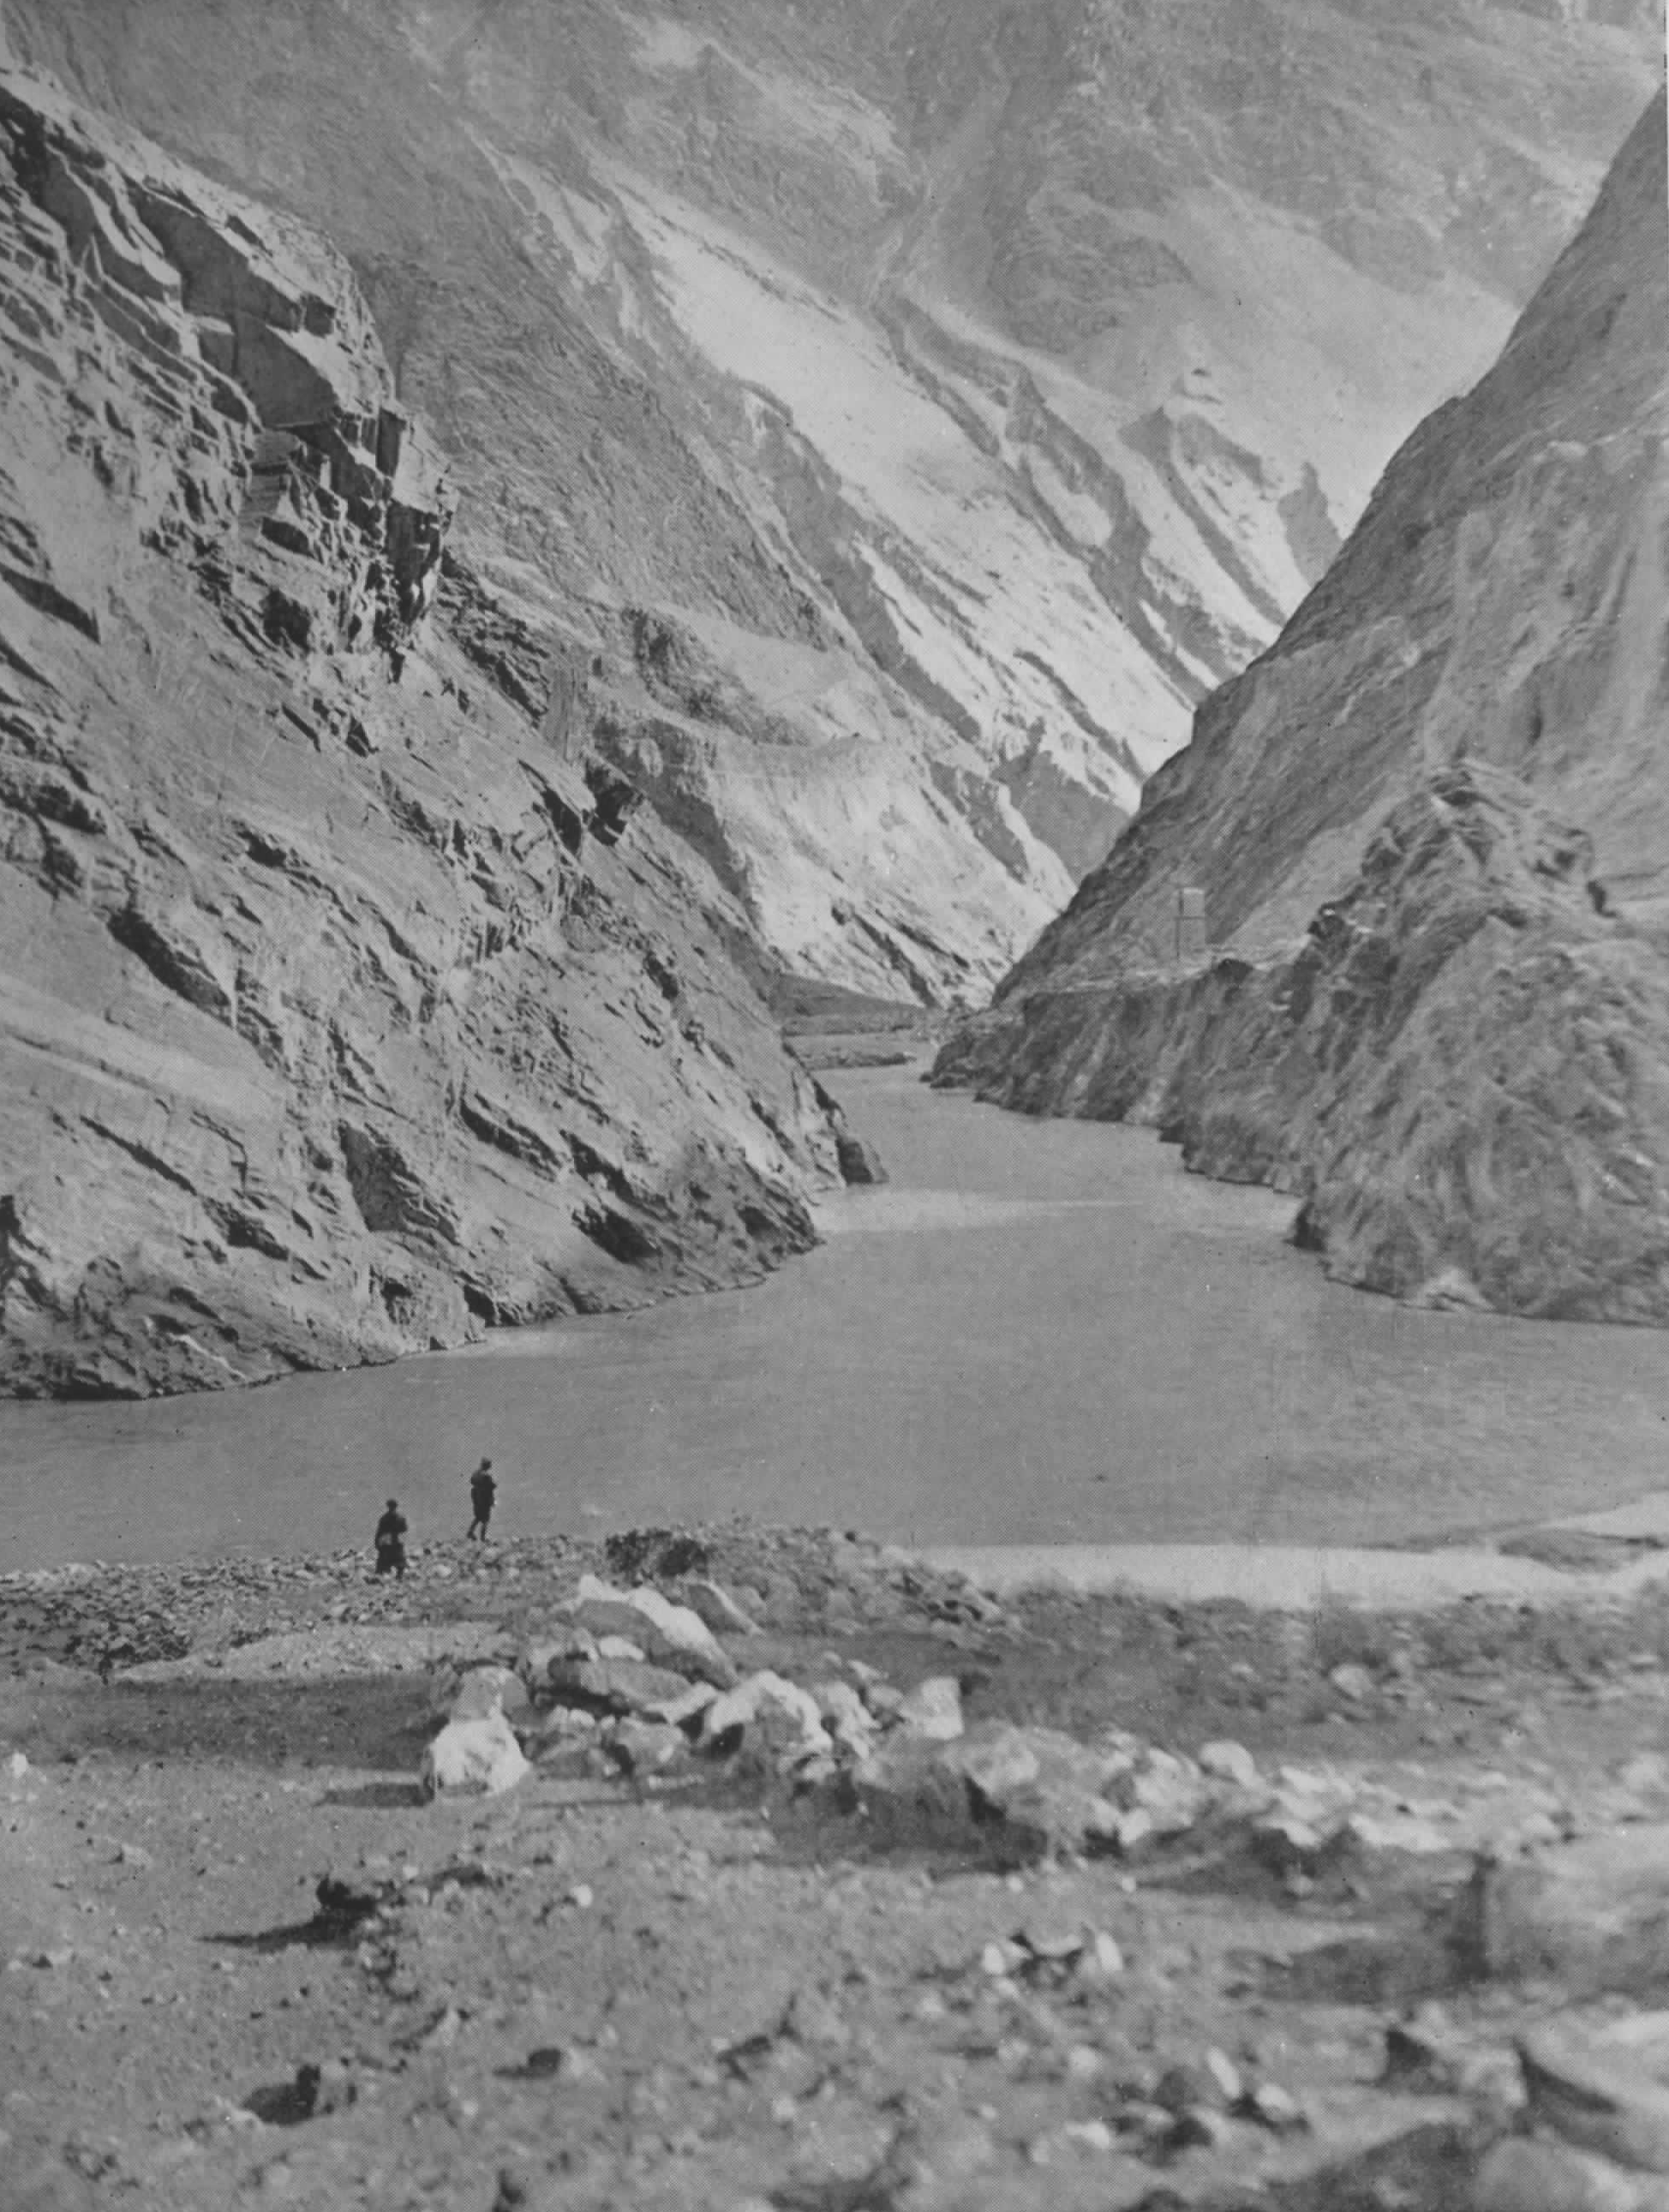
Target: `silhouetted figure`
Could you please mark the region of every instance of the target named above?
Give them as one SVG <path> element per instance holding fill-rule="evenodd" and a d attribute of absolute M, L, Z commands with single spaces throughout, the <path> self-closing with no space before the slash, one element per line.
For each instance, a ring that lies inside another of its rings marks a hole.
<path fill-rule="evenodd" d="M 409 1524 L 399 1510 L 397 1499 L 390 1498 L 383 1514 L 378 1522 L 374 1531 L 375 1571 L 379 1577 L 391 1572 L 403 1578 L 406 1571 L 407 1561 L 404 1540 Z"/>
<path fill-rule="evenodd" d="M 491 1471 L 491 1459 L 483 1459 L 470 1480 L 470 1490 L 473 1516 L 465 1537 L 485 1541 L 495 1500 L 496 1485 Z"/>

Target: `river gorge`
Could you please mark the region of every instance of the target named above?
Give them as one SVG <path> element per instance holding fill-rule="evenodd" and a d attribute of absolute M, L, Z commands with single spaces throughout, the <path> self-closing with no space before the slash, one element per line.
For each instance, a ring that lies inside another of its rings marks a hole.
<path fill-rule="evenodd" d="M 828 1079 L 854 1127 L 876 1145 L 892 1180 L 825 1202 L 820 1247 L 755 1286 L 492 1336 L 479 1347 L 246 1390 L 124 1403 L 10 1403 L 0 1407 L 0 1448 L 13 1479 L 0 1566 L 331 1547 L 362 1540 L 391 1491 L 403 1500 L 416 1540 L 463 1532 L 466 1471 L 485 1453 L 495 1460 L 504 1535 L 750 1516 L 856 1527 L 910 1543 L 1383 1542 L 1601 1509 L 1662 1485 L 1666 1349 L 1660 1332 L 1417 1310 L 1334 1284 L 1286 1240 L 1290 1200 L 1188 1175 L 1150 1131 L 1097 1122 L 1031 1120 L 924 1086 L 915 1068 L 850 1071 Z"/>

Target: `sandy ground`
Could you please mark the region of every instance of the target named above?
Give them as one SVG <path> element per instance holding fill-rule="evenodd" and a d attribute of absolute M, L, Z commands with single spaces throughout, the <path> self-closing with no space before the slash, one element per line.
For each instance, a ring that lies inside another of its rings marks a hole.
<path fill-rule="evenodd" d="M 1481 1845 L 1506 1850 L 1669 1808 L 1669 1768 L 1642 1758 L 1669 1737 L 1669 1603 L 1598 1604 L 1580 1574 L 1563 1607 L 1471 1605 L 1397 1620 L 1333 1606 L 1308 1618 L 1063 1590 L 995 1607 L 824 1538 L 729 1530 L 718 1565 L 765 1598 L 766 1626 L 745 1656 L 803 1680 L 870 1663 L 900 1686 L 953 1670 L 968 1713 L 1092 1735 L 1113 1723 L 1183 1752 L 1233 1737 L 1268 1771 L 1321 1775 L 1400 1820 L 1421 1848 L 1356 1852 L 1317 1880 L 1280 1874 L 1233 1845 L 1040 1863 L 998 1832 L 954 1847 L 892 1838 L 824 1798 L 713 1764 L 660 1783 L 543 1769 L 500 1798 L 423 1801 L 416 1778 L 435 1717 L 433 1662 L 537 1627 L 602 1552 L 559 1542 L 427 1551 L 404 1584 L 376 1584 L 352 1556 L 11 1579 L 3 1590 L 8 1675 L 0 1692 L 1 2202 L 10 2207 L 600 2207 L 832 2212 L 1159 2205 L 1462 2206 L 1478 2140 L 1478 2099 L 1384 2081 L 1387 2027 L 1431 1997 L 1484 2059 L 1559 1991 L 1464 1980 L 1445 1937 Z M 1297 2102 L 1291 2130 L 1219 2111 L 1218 2062 Z M 1112 1938 L 1117 1971 L 1087 1978 L 1073 1954 L 1094 1934 Z"/>

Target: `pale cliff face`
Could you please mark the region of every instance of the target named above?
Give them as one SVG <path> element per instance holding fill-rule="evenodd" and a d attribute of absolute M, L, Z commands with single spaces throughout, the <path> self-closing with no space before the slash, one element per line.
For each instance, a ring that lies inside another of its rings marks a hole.
<path fill-rule="evenodd" d="M 1382 1290 L 1557 1316 L 1669 1322 L 1669 222 L 1661 98 L 1630 137 L 1592 213 L 1475 390 L 1423 422 L 1392 463 L 1345 550 L 1267 654 L 1204 706 L 1192 745 L 1150 784 L 1139 818 L 1001 988 L 996 1010 L 949 1048 L 939 1073 L 1031 1110 L 1146 1115 L 1168 1127 L 1201 1170 L 1290 1188 L 1305 1198 L 1303 1230 L 1338 1274 Z M 1213 951 L 1174 959 L 1177 893 L 1203 890 Z"/>
<path fill-rule="evenodd" d="M 457 543 L 539 640 L 533 679 L 713 865 L 780 963 L 903 995 L 940 996 L 992 979 L 1060 906 L 1135 805 L 1143 777 L 1182 744 L 1193 704 L 1268 643 L 1350 526 L 1387 454 L 1427 409 L 1481 371 L 1591 193 L 1656 66 L 1650 9 L 1451 7 L 980 0 L 707 0 L 675 10 L 580 0 L 214 9 L 200 0 L 11 0 L 12 46 L 254 194 L 304 215 L 343 246 L 368 296 L 403 395 L 428 411 L 458 469 Z"/>

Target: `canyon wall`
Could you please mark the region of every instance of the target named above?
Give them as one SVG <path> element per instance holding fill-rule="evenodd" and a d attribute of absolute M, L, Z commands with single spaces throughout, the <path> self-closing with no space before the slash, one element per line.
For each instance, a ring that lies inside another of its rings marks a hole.
<path fill-rule="evenodd" d="M 1297 1232 L 1342 1279 L 1403 1296 L 1555 1317 L 1669 1322 L 1669 217 L 1660 96 L 1633 131 L 1591 214 L 1475 390 L 1429 417 L 1394 459 L 1345 549 L 1270 651 L 1201 708 L 1191 745 L 1150 780 L 1136 823 L 938 1062 L 936 1076 L 1023 1110 L 1156 1121 L 1200 1171 L 1290 1188 L 1302 1199 Z M 1178 935 L 1181 891 L 1203 895 L 1206 946 Z"/>
<path fill-rule="evenodd" d="M 1185 741 L 1193 706 L 1265 647 L 1336 550 L 1390 453 L 1427 410 L 1480 374 L 1581 213 L 1661 65 L 1661 14 L 1645 0 L 1352 1 L 750 0 L 6 0 L 12 50 L 220 179 L 306 220 L 343 246 L 374 313 L 402 400 L 425 411 L 457 465 L 456 549 L 526 645 L 520 681 L 570 738 L 610 758 L 720 878 L 775 966 L 900 997 L 943 1001 L 992 983 L 1104 854 L 1150 772 Z"/>
<path fill-rule="evenodd" d="M 403 404 L 352 272 L 319 237 L 70 104 L 49 80 L 0 71 L 0 1389 L 76 1395 L 216 1387 L 461 1342 L 490 1328 L 743 1280 L 812 1240 L 807 1197 L 837 1176 L 839 1130 L 729 950 L 752 943 L 737 897 L 615 773 L 555 725 L 542 687 L 544 654 L 447 548 L 455 496 L 444 456 Z"/>

